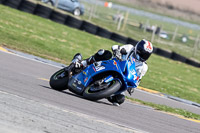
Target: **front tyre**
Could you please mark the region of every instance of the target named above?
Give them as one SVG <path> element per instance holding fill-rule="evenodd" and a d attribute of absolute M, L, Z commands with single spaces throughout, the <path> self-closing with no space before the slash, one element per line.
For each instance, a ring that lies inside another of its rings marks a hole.
<path fill-rule="evenodd" d="M 58 71 L 52 75 L 50 79 L 50 83 L 49 83 L 52 89 L 54 89 L 60 91 L 67 89 L 68 79 L 68 77 L 64 69 L 62 69 Z"/>
<path fill-rule="evenodd" d="M 103 86 L 102 85 L 98 86 L 97 87 L 94 83 L 90 85 L 84 90 L 83 95 L 85 98 L 90 100 L 94 101 L 104 98 L 106 98 L 118 91 L 121 87 L 121 85 L 119 81 L 117 80 L 113 80 L 113 82 L 112 80 L 106 88 L 99 88 Z"/>

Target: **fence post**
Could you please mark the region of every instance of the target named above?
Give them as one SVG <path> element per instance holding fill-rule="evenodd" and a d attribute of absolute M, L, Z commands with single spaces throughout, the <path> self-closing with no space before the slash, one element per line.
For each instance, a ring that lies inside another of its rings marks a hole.
<path fill-rule="evenodd" d="M 59 0 L 56 0 L 55 4 L 55 8 L 57 8 Z"/>
<path fill-rule="evenodd" d="M 145 33 L 148 25 L 149 24 L 149 20 L 147 19 L 146 23 L 145 23 L 143 32 Z"/>
<path fill-rule="evenodd" d="M 195 56 L 197 48 L 199 47 L 197 46 L 199 42 L 199 39 L 200 35 L 198 34 L 196 39 L 194 45 L 192 56 L 193 58 Z"/>
<path fill-rule="evenodd" d="M 96 11 L 97 4 L 96 2 L 94 7 L 93 5 L 92 8 L 90 9 L 89 18 L 89 22 L 91 20 L 94 15 Z"/>
<path fill-rule="evenodd" d="M 122 30 L 123 32 L 126 26 L 129 14 L 129 11 L 127 11 L 126 14 L 122 28 Z"/>
<path fill-rule="evenodd" d="M 171 42 L 171 44 L 172 44 L 176 37 L 178 29 L 178 25 L 177 25 L 174 32 Z"/>
<path fill-rule="evenodd" d="M 157 25 L 155 26 L 156 28 L 154 29 L 153 30 L 151 40 L 152 44 L 153 42 L 155 37 L 155 33 L 156 31 Z"/>
<path fill-rule="evenodd" d="M 117 29 L 118 32 L 120 29 L 123 18 L 123 15 L 120 15 L 118 24 Z"/>

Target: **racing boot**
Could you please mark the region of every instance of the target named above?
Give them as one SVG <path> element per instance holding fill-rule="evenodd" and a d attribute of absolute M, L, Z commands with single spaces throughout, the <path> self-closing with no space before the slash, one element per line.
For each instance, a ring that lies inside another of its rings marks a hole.
<path fill-rule="evenodd" d="M 82 55 L 79 53 L 77 53 L 73 58 L 71 64 L 65 68 L 65 71 L 66 73 L 69 77 L 73 75 L 74 71 L 76 73 L 74 70 L 78 69 L 76 70 L 80 69 L 81 65 L 81 63 L 80 63 L 82 59 Z"/>
<path fill-rule="evenodd" d="M 74 72 L 77 73 L 81 72 L 87 65 L 86 61 L 82 60 L 82 55 L 79 53 L 77 53 L 74 57 L 72 61 L 72 62 L 74 65 Z"/>
<path fill-rule="evenodd" d="M 125 100 L 125 94 L 124 93 L 120 93 L 122 94 L 115 95 L 107 98 L 107 100 L 113 104 L 115 106 L 120 106 L 120 104 L 122 104 Z"/>
<path fill-rule="evenodd" d="M 72 63 L 81 62 L 82 60 L 82 55 L 79 53 L 78 53 L 73 57 L 72 62 Z"/>

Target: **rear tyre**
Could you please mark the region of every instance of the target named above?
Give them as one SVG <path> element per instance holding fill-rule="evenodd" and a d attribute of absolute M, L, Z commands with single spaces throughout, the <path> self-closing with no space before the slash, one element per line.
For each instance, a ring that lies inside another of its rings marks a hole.
<path fill-rule="evenodd" d="M 100 85 L 101 86 L 97 86 L 93 83 L 86 88 L 83 93 L 83 96 L 87 99 L 94 101 L 104 98 L 106 98 L 113 94 L 119 90 L 121 86 L 120 82 L 116 80 L 112 80 L 114 81 L 111 81 L 107 87 L 102 89 L 100 89 L 98 88 L 102 86 Z"/>
<path fill-rule="evenodd" d="M 61 91 L 67 89 L 68 82 L 68 78 L 67 74 L 66 74 L 64 69 L 62 69 L 58 71 L 51 76 L 50 80 L 50 84 L 51 88 L 56 90 Z"/>

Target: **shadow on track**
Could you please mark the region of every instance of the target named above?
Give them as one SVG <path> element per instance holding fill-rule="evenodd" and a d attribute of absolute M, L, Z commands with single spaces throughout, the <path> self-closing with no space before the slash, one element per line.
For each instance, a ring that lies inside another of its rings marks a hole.
<path fill-rule="evenodd" d="M 61 91 L 55 90 L 48 86 L 40 85 L 38 85 L 44 88 L 53 90 L 59 92 L 73 96 L 86 100 L 88 99 L 86 99 L 82 96 L 72 93 L 73 92 L 68 92 L 66 91 L 67 89 L 63 91 Z M 102 101 L 93 101 L 89 100 L 89 101 L 102 104 L 111 106 L 112 104 L 111 103 L 107 103 Z"/>

